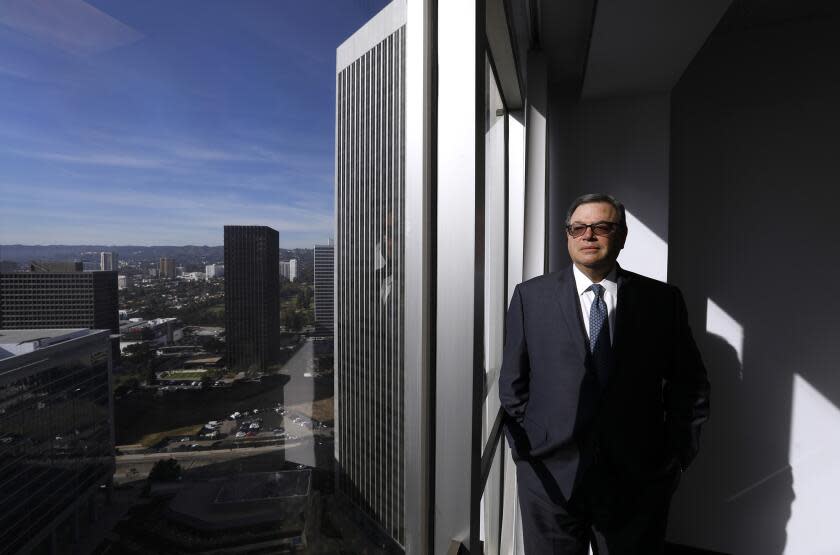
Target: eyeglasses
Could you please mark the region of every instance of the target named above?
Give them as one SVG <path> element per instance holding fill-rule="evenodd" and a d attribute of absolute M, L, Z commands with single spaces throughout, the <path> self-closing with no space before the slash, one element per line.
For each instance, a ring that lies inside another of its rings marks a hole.
<path fill-rule="evenodd" d="M 585 234 L 587 228 L 591 228 L 594 235 L 601 236 L 608 236 L 615 232 L 619 225 L 618 223 L 612 222 L 597 222 L 593 224 L 574 223 L 566 226 L 567 233 L 572 237 L 575 238 L 579 237 Z"/>

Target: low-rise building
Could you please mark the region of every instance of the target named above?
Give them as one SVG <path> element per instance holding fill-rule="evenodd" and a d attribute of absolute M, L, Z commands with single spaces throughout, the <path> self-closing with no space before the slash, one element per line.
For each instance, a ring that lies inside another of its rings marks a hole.
<path fill-rule="evenodd" d="M 140 318 L 132 318 L 126 321 L 121 321 L 120 328 L 120 350 L 124 351 L 127 346 L 139 343 L 148 343 L 154 347 L 163 347 L 171 345 L 181 340 L 183 336 L 183 327 L 180 321 L 175 318 L 161 318 L 150 320 L 144 320 Z"/>

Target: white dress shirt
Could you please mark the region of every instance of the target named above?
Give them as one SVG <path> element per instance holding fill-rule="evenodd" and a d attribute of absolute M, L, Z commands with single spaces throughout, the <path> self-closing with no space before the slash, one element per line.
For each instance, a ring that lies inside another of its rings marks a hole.
<path fill-rule="evenodd" d="M 594 292 L 587 289 L 594 283 L 582 272 L 573 263 L 573 272 L 579 297 L 586 334 L 589 339 L 590 333 L 590 328 L 589 317 L 592 304 L 595 298 Z M 611 271 L 600 283 L 605 289 L 603 296 L 607 308 L 608 314 L 610 333 L 610 339 L 612 344 L 615 332 L 615 316 L 618 292 L 618 285 L 616 279 L 616 268 L 614 267 Z"/>

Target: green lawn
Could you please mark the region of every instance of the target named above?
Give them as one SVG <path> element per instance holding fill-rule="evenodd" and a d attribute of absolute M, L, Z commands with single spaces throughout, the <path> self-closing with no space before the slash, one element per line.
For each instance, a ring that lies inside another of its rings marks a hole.
<path fill-rule="evenodd" d="M 203 428 L 203 424 L 200 425 L 188 426 L 165 431 L 152 433 L 143 436 L 139 443 L 148 448 L 156 445 L 165 438 L 171 437 L 194 436 L 198 435 Z"/>

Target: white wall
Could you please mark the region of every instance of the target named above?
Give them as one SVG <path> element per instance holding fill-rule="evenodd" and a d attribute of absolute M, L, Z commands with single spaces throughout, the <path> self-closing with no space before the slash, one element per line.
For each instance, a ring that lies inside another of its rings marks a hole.
<path fill-rule="evenodd" d="M 711 419 L 705 428 L 699 458 L 685 475 L 672 506 L 670 540 L 727 553 L 808 554 L 840 553 L 840 535 L 836 531 L 836 500 L 840 485 L 840 378 L 836 368 L 840 355 L 840 298 L 832 292 L 840 274 L 836 242 L 838 162 L 837 143 L 840 115 L 836 54 L 840 49 L 837 24 L 812 18 L 713 35 L 673 92 L 669 277 L 684 288 L 696 337 L 708 369 L 712 386 Z"/>

